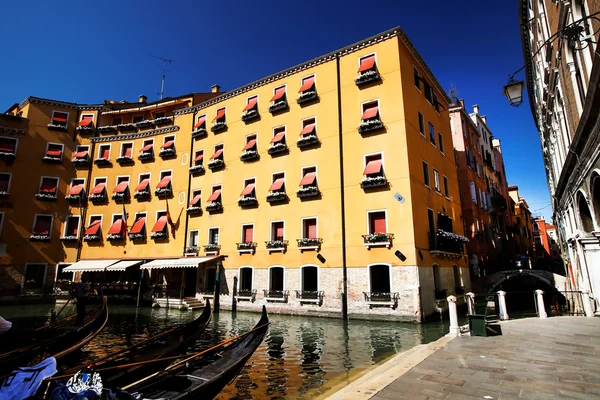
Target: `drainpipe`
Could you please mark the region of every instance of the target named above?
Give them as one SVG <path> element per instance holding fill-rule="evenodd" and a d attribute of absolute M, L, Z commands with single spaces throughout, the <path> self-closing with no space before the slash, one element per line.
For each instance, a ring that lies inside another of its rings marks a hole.
<path fill-rule="evenodd" d="M 341 235 L 342 257 L 343 282 L 342 295 L 342 315 L 344 320 L 348 319 L 347 285 L 347 265 L 346 242 L 345 204 L 344 170 L 343 161 L 342 113 L 341 96 L 341 85 L 340 62 L 339 54 L 336 58 L 337 90 L 338 124 L 338 138 L 340 159 L 340 185 L 341 189 L 340 193 L 341 217 Z"/>
<path fill-rule="evenodd" d="M 188 230 L 189 216 L 186 211 L 185 227 L 184 236 L 184 245 L 183 254 L 185 254 L 185 250 L 187 247 L 187 238 Z M 192 174 L 188 174 L 188 185 L 187 189 L 186 202 L 189 203 L 191 190 L 191 186 Z M 193 157 L 194 141 L 195 140 L 192 136 L 191 138 L 189 158 L 190 164 L 191 166 L 191 158 Z M 192 121 L 192 126 L 191 131 L 193 131 L 193 127 L 197 111 L 194 111 Z M 195 285 L 198 282 L 194 282 Z"/>

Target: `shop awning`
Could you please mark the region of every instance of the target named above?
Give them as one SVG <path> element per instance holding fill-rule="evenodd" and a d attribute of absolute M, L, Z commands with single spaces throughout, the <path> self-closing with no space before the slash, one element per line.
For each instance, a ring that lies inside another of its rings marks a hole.
<path fill-rule="evenodd" d="M 223 256 L 211 256 L 207 257 L 190 257 L 175 259 L 171 259 L 155 260 L 147 263 L 140 266 L 141 269 L 155 269 L 178 268 L 197 268 L 201 264 L 221 257 Z"/>
<path fill-rule="evenodd" d="M 128 268 L 139 265 L 143 263 L 143 260 L 122 260 L 110 266 L 105 270 L 108 271 L 124 271 Z"/>
<path fill-rule="evenodd" d="M 120 260 L 85 260 L 83 261 L 79 261 L 63 269 L 63 272 L 85 272 L 104 271 L 108 267 L 118 262 Z"/>

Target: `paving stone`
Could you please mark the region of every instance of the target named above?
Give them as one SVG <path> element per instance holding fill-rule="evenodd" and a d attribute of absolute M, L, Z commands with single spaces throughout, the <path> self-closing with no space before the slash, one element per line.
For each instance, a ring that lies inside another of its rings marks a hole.
<path fill-rule="evenodd" d="M 425 375 L 422 379 L 422 380 L 434 382 L 439 383 L 446 385 L 461 386 L 463 386 L 465 382 L 464 380 L 460 380 L 449 378 L 433 375 Z"/>

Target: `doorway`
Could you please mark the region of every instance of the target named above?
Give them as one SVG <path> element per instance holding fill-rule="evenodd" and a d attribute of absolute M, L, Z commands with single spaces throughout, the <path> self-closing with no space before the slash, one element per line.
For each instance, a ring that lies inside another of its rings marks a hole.
<path fill-rule="evenodd" d="M 185 268 L 185 279 L 184 294 L 183 292 L 184 297 L 195 297 L 196 293 L 196 287 L 198 268 Z"/>

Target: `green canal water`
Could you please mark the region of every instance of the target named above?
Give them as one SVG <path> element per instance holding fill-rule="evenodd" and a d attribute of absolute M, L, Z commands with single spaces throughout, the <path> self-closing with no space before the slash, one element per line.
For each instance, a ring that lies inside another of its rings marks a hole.
<path fill-rule="evenodd" d="M 306 399 L 320 396 L 332 389 L 345 385 L 362 373 L 396 354 L 407 350 L 417 345 L 437 340 L 448 332 L 447 322 L 439 322 L 417 325 L 401 323 L 334 319 L 302 316 L 270 315 L 272 323 L 266 338 L 235 381 L 229 384 L 217 398 L 223 399 Z M 134 342 L 142 339 L 146 329 L 153 334 L 187 322 L 198 316 L 199 312 L 189 312 L 172 309 L 141 308 L 137 310 L 132 306 L 110 305 L 108 326 L 82 351 L 82 363 L 126 347 L 124 343 L 125 332 L 128 327 L 134 328 Z M 251 329 L 259 319 L 259 314 L 223 311 L 218 315 L 214 316 L 204 335 L 195 345 L 196 350 L 205 348 Z M 13 322 L 14 326 L 40 326 L 46 322 L 54 305 L 0 306 L 0 315 Z M 67 305 L 61 317 L 74 313 L 74 307 Z M 56 305 L 57 311 L 63 306 Z"/>

